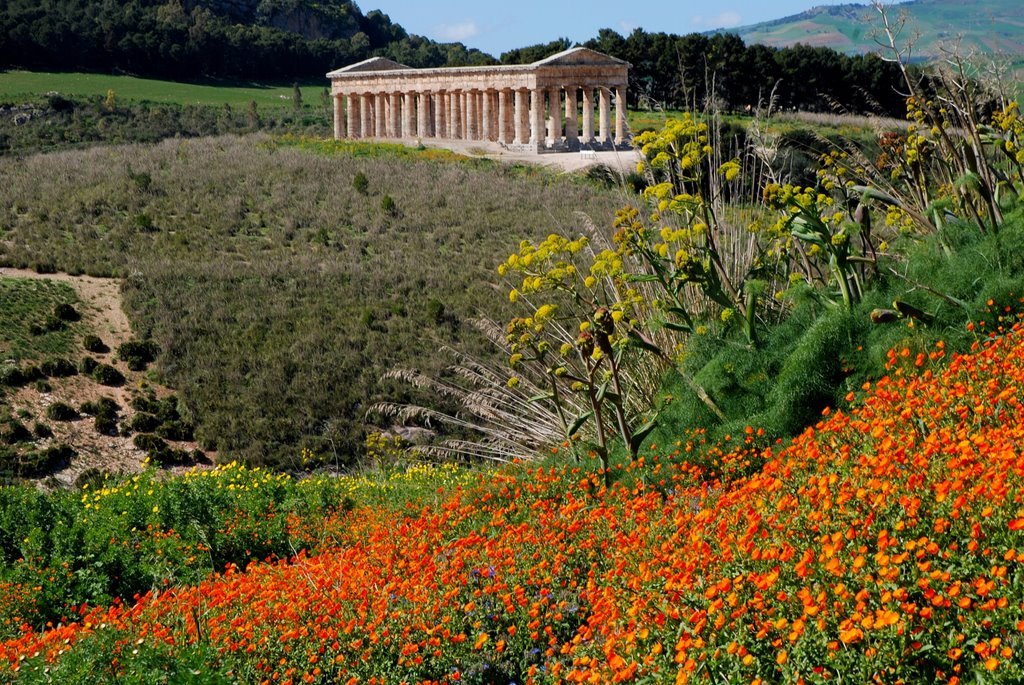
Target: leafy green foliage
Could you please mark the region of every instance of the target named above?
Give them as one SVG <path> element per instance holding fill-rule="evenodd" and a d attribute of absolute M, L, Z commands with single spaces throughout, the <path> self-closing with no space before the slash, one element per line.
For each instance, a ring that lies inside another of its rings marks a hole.
<path fill-rule="evenodd" d="M 83 337 L 83 348 L 87 351 L 100 354 L 107 353 L 109 349 L 102 339 L 93 334 L 88 334 Z"/>
<path fill-rule="evenodd" d="M 151 340 L 140 341 L 136 340 L 129 340 L 119 346 L 117 352 L 118 359 L 124 362 L 131 371 L 143 371 L 154 361 L 159 353 L 159 347 Z"/>
<path fill-rule="evenodd" d="M 104 363 L 98 363 L 92 370 L 90 374 L 95 381 L 103 385 L 114 387 L 122 386 L 126 380 L 124 375 L 112 365 Z"/>
<path fill-rule="evenodd" d="M 1024 248 L 1024 212 L 1019 210 L 1009 215 L 999 235 L 981 236 L 966 223 L 951 225 L 943 238 L 932 236 L 919 242 L 903 241 L 904 259 L 894 271 L 897 262 L 882 262 L 882 275 L 853 310 L 821 305 L 803 284 L 794 289 L 794 309 L 783 323 L 772 329 L 761 347 L 750 348 L 713 334 L 692 337 L 687 346 L 685 366 L 725 413 L 726 419 L 714 416 L 686 384 L 670 376 L 664 391 L 670 400 L 662 406 L 661 427 L 652 437 L 656 444 L 669 444 L 681 434 L 705 429 L 708 442 L 720 442 L 727 436 L 741 436 L 747 426 L 762 429 L 764 440 L 791 436 L 816 419 L 826 407 L 841 406 L 849 393 L 857 393 L 865 382 L 881 377 L 892 362 L 890 350 L 905 351 L 904 363 L 913 363 L 918 354 L 928 354 L 940 340 L 948 350 L 966 350 L 982 333 L 998 333 L 1024 309 L 1024 264 L 1018 256 Z M 928 314 L 932 322 L 926 325 L 912 318 L 900 318 L 888 323 L 872 323 L 871 310 L 890 307 L 898 299 Z M 942 245 L 952 242 L 957 249 L 949 255 Z"/>
<path fill-rule="evenodd" d="M 899 80 L 898 67 L 874 54 L 847 56 L 828 48 L 803 45 L 781 48 L 746 44 L 734 33 L 676 35 L 635 29 L 626 38 L 610 29 L 601 29 L 596 37 L 583 45 L 629 62 L 631 85 L 628 94 L 630 104 L 645 108 L 668 107 L 677 109 L 694 108 L 710 96 L 717 99 L 727 110 L 738 111 L 764 103 L 774 94 L 780 107 L 812 111 L 834 111 L 837 104 L 845 111 L 903 116 L 903 97 L 890 86 Z"/>
<path fill-rule="evenodd" d="M 49 405 L 46 410 L 46 416 L 52 420 L 65 422 L 75 420 L 79 418 L 78 412 L 71 406 L 64 402 L 58 401 Z"/>
<path fill-rule="evenodd" d="M 494 61 L 477 50 L 468 50 L 461 44 L 440 44 L 418 36 L 408 36 L 404 29 L 377 10 L 364 15 L 353 2 L 227 3 L 161 4 L 135 0 L 112 4 L 94 1 L 58 0 L 44 10 L 30 0 L 16 0 L 0 6 L 0 31 L 8 37 L 0 47 L 0 64 L 39 69 L 113 70 L 184 79 L 229 77 L 255 80 L 321 77 L 329 69 L 356 62 L 382 52 L 412 66 L 478 64 Z M 307 36 L 282 28 L 289 25 L 309 27 Z"/>

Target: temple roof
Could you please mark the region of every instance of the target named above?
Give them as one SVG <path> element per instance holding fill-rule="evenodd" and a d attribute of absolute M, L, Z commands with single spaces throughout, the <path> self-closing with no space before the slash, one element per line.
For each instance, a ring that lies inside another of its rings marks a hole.
<path fill-rule="evenodd" d="M 357 63 L 332 71 L 327 74 L 328 77 L 347 73 L 364 72 L 374 72 L 411 69 L 407 66 L 390 59 L 382 57 L 373 57 Z"/>
<path fill-rule="evenodd" d="M 574 47 L 530 64 L 536 67 L 542 66 L 581 65 L 605 64 L 624 65 L 629 63 L 585 47 Z"/>

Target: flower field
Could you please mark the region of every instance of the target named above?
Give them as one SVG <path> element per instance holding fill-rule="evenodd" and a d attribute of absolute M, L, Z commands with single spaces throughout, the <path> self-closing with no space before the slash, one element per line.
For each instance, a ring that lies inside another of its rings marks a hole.
<path fill-rule="evenodd" d="M 685 459 L 701 436 L 651 450 L 631 466 L 618 467 L 608 488 L 589 465 L 507 470 L 458 486 L 443 499 L 403 510 L 364 504 L 317 522 L 315 551 L 212 574 L 201 582 L 145 595 L 135 602 L 80 608 L 78 620 L 40 632 L 27 627 L 0 647 L 0 679 L 27 682 L 468 683 L 901 682 L 1021 682 L 1024 678 L 1024 455 L 1024 333 L 1018 328 L 995 335 L 966 355 L 946 355 L 941 343 L 928 354 L 890 353 L 889 375 L 786 445 L 756 450 L 753 427 L 741 447 L 696 466 Z"/>

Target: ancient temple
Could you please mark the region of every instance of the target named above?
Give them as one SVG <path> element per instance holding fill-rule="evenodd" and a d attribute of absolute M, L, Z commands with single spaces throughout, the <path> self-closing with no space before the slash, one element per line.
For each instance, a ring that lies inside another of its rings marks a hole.
<path fill-rule="evenodd" d="M 515 151 L 530 152 L 608 148 L 627 143 L 625 112 L 628 63 L 580 46 L 527 65 L 512 65 L 414 69 L 385 58 L 372 58 L 326 74 L 332 81 L 335 138 L 445 139 L 491 141 Z"/>

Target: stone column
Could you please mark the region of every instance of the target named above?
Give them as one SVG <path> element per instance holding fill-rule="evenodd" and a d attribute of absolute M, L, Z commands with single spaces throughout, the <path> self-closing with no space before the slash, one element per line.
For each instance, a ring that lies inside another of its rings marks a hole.
<path fill-rule="evenodd" d="M 600 96 L 600 117 L 599 142 L 603 144 L 610 142 L 610 90 L 604 87 L 599 88 Z"/>
<path fill-rule="evenodd" d="M 484 90 L 482 100 L 482 137 L 484 141 L 491 141 L 494 137 L 492 109 L 492 90 Z"/>
<path fill-rule="evenodd" d="M 385 94 L 382 92 L 375 95 L 375 135 L 379 138 L 384 138 L 387 134 L 387 108 Z"/>
<path fill-rule="evenodd" d="M 594 125 L 593 116 L 594 112 L 593 91 L 592 87 L 583 87 L 583 137 L 581 142 L 586 145 L 591 145 L 594 141 Z"/>
<path fill-rule="evenodd" d="M 535 88 L 531 94 L 530 112 L 531 130 L 531 136 L 530 143 L 543 147 L 545 143 L 545 116 L 544 99 L 545 91 L 541 88 Z"/>
<path fill-rule="evenodd" d="M 562 138 L 562 118 L 561 87 L 551 87 L 548 92 L 549 104 L 549 136 L 553 146 L 559 145 Z"/>
<path fill-rule="evenodd" d="M 401 109 L 400 105 L 401 97 L 401 93 L 397 92 L 393 92 L 389 94 L 389 109 L 390 115 L 388 131 L 389 138 L 401 138 L 403 134 L 401 126 Z"/>
<path fill-rule="evenodd" d="M 470 122 L 468 118 L 468 100 L 471 94 L 471 91 L 462 91 L 460 98 L 460 116 L 462 124 L 462 139 L 470 139 Z"/>
<path fill-rule="evenodd" d="M 402 134 L 404 138 L 410 139 L 415 137 L 414 122 L 413 114 L 414 110 L 415 92 L 408 92 L 403 93 L 402 106 Z"/>
<path fill-rule="evenodd" d="M 426 138 L 430 137 L 429 124 L 429 94 L 426 92 L 419 92 L 417 102 L 417 137 L 422 138 Z"/>
<path fill-rule="evenodd" d="M 438 92 L 433 95 L 433 102 L 432 102 L 434 117 L 434 137 L 439 138 L 446 138 L 445 125 L 444 93 Z"/>
<path fill-rule="evenodd" d="M 565 128 L 565 133 L 566 145 L 571 149 L 575 149 L 579 147 L 578 123 L 577 114 L 577 90 L 574 86 L 566 89 L 566 98 L 565 115 L 566 119 Z"/>
<path fill-rule="evenodd" d="M 498 124 L 497 141 L 501 144 L 507 144 L 510 140 L 509 136 L 508 123 L 510 119 L 509 114 L 509 90 L 503 89 L 497 93 L 498 105 Z"/>
<path fill-rule="evenodd" d="M 335 95 L 333 98 L 333 135 L 336 140 L 343 138 L 345 134 L 344 127 L 342 95 Z"/>
<path fill-rule="evenodd" d="M 466 94 L 467 98 L 466 107 L 466 139 L 471 140 L 475 140 L 479 139 L 479 132 L 477 110 L 477 101 L 478 91 L 472 90 Z"/>
<path fill-rule="evenodd" d="M 626 86 L 617 86 L 615 90 L 615 143 L 622 145 L 625 141 L 625 136 L 626 114 L 627 110 L 626 103 Z"/>
<path fill-rule="evenodd" d="M 357 138 L 361 137 L 359 110 L 359 96 L 353 93 L 345 95 L 347 103 L 347 127 L 348 137 L 353 138 Z"/>
<path fill-rule="evenodd" d="M 460 98 L 460 91 L 454 91 L 449 94 L 449 122 L 450 138 L 455 139 L 461 138 L 462 134 L 462 130 L 460 113 L 461 111 L 459 102 Z"/>
<path fill-rule="evenodd" d="M 525 144 L 527 142 L 527 128 L 525 124 L 527 117 L 527 99 L 528 91 L 519 88 L 515 92 L 514 123 L 514 144 Z"/>
<path fill-rule="evenodd" d="M 361 122 L 360 126 L 361 132 L 361 137 L 366 138 L 373 137 L 372 100 L 371 94 L 362 94 L 360 97 L 360 108 Z"/>

